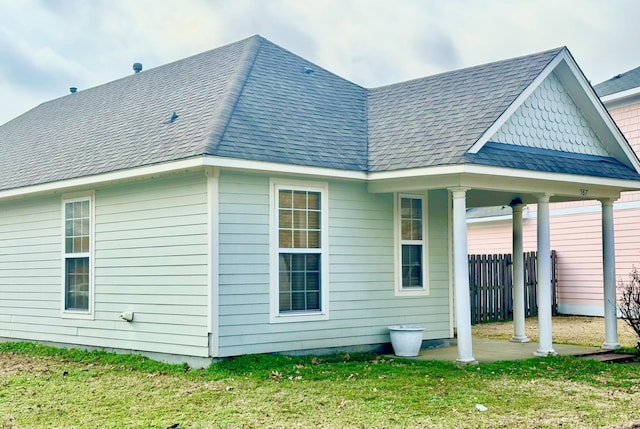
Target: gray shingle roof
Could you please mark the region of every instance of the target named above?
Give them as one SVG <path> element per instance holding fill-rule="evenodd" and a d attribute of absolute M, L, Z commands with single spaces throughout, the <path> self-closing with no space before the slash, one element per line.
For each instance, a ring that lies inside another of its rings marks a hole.
<path fill-rule="evenodd" d="M 640 66 L 634 69 L 621 74 L 619 74 L 610 79 L 600 83 L 594 86 L 595 91 L 600 97 L 628 90 L 633 88 L 640 87 Z"/>
<path fill-rule="evenodd" d="M 561 48 L 532 55 L 460 70 L 370 90 L 369 97 L 369 166 L 371 171 L 381 171 L 417 167 L 462 163 L 464 154 L 498 118 L 518 96 L 562 50 Z"/>
<path fill-rule="evenodd" d="M 366 90 L 335 75 L 265 40 L 261 45 L 250 73 L 221 140 L 217 145 L 214 139 L 207 149 L 208 154 L 229 157 L 311 166 L 364 171 L 366 167 Z"/>
<path fill-rule="evenodd" d="M 254 37 L 45 103 L 0 127 L 0 190 L 81 177 L 198 156 L 208 155 L 365 171 L 366 164 L 366 90 L 335 75 L 273 44 L 260 36 Z M 174 122 L 169 122 L 173 111 L 179 116 Z"/>
<path fill-rule="evenodd" d="M 464 156 L 467 151 L 561 50 L 559 49 L 369 90 L 345 80 L 258 36 L 254 37 L 44 103 L 0 127 L 0 190 L 10 189 L 208 155 L 231 158 L 360 171 L 379 171 L 471 162 L 505 167 L 506 160 L 489 145 L 474 156 Z M 576 174 L 599 175 L 594 163 L 586 163 Z M 515 168 L 529 168 L 539 165 L 522 161 Z M 541 170 L 564 167 L 550 161 Z M 170 121 L 173 111 L 178 115 L 175 121 Z"/>
<path fill-rule="evenodd" d="M 480 151 L 475 154 L 468 154 L 464 156 L 468 162 L 476 164 L 526 170 L 591 176 L 634 180 L 638 180 L 639 176 L 637 172 L 613 158 L 593 155 L 570 153 L 553 150 L 487 142 Z"/>
<path fill-rule="evenodd" d="M 62 97 L 42 104 L 0 127 L 0 189 L 7 189 L 80 177 L 186 158 L 202 152 L 211 130 L 222 117 L 227 89 L 244 66 L 243 58 L 256 49 L 256 39 L 242 41 L 99 86 Z M 179 116 L 175 123 L 168 122 L 174 110 Z"/>

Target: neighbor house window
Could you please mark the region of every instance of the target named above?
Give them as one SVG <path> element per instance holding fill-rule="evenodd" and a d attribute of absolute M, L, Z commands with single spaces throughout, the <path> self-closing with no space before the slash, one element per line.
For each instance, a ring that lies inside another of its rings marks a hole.
<path fill-rule="evenodd" d="M 323 286 L 326 282 L 326 247 L 326 187 L 277 184 L 273 187 L 275 212 L 275 233 L 273 239 L 277 248 L 275 280 L 275 316 L 311 315 L 326 314 L 326 291 Z"/>
<path fill-rule="evenodd" d="M 398 283 L 400 291 L 426 291 L 426 253 L 425 226 L 426 202 L 424 196 L 406 195 L 398 195 L 397 206 L 398 234 L 398 252 L 399 260 L 397 264 L 398 268 Z"/>
<path fill-rule="evenodd" d="M 92 197 L 82 197 L 81 198 L 67 199 L 63 200 L 64 234 L 63 244 L 64 252 L 63 270 L 64 274 L 63 284 L 64 288 L 63 307 L 65 313 L 72 313 L 87 314 L 91 311 L 92 283 L 92 259 L 91 261 L 93 227 L 92 222 Z"/>

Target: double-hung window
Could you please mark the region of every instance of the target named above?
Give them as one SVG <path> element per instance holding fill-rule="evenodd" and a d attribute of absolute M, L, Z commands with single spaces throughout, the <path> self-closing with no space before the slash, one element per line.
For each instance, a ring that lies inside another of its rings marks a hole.
<path fill-rule="evenodd" d="M 64 199 L 63 204 L 64 233 L 63 240 L 64 255 L 63 260 L 63 314 L 67 316 L 89 315 L 93 311 L 92 306 L 92 240 L 93 229 L 92 214 L 92 196 L 83 196 L 83 197 Z"/>
<path fill-rule="evenodd" d="M 283 321 L 308 320 L 315 317 L 325 318 L 327 314 L 327 295 L 326 286 L 327 270 L 326 251 L 327 245 L 326 186 L 298 184 L 293 185 L 282 183 L 272 182 L 273 188 L 274 222 L 274 233 L 272 237 L 276 248 L 274 276 L 274 287 L 272 287 L 272 321 Z"/>
<path fill-rule="evenodd" d="M 426 228 L 426 200 L 424 196 L 399 194 L 397 197 L 396 210 L 398 246 L 397 251 L 398 256 L 397 267 L 397 291 L 401 293 L 427 293 L 426 240 L 425 234 Z"/>

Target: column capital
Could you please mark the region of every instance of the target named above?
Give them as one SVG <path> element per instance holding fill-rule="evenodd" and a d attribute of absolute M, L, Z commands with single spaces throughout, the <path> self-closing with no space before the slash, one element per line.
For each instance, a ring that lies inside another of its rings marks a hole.
<path fill-rule="evenodd" d="M 603 207 L 608 206 L 613 206 L 616 199 L 612 198 L 604 198 L 599 200 L 601 203 Z"/>
<path fill-rule="evenodd" d="M 551 197 L 555 194 L 549 193 L 541 193 L 543 194 L 538 194 L 536 195 L 539 203 L 542 202 L 549 202 Z"/>
<path fill-rule="evenodd" d="M 522 213 L 524 208 L 524 204 L 523 204 L 519 203 L 521 204 L 511 205 L 512 211 L 514 213 Z"/>
<path fill-rule="evenodd" d="M 446 188 L 453 194 L 454 198 L 456 196 L 461 197 L 465 195 L 467 191 L 468 191 L 472 188 L 464 187 L 449 187 L 451 188 Z"/>
<path fill-rule="evenodd" d="M 519 207 L 523 207 L 524 205 L 524 204 L 520 198 L 514 198 L 509 204 L 512 208 Z"/>

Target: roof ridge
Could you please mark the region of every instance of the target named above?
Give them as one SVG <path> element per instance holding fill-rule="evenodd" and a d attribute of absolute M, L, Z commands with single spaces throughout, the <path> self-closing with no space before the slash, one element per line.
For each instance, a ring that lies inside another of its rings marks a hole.
<path fill-rule="evenodd" d="M 567 49 L 566 46 L 556 48 L 525 55 L 499 60 L 489 62 L 470 66 L 452 70 L 445 71 L 428 76 L 424 76 L 400 82 L 393 83 L 372 88 L 368 88 L 368 90 L 374 90 L 383 89 L 400 85 L 404 85 L 409 83 L 414 82 L 441 77 L 445 75 L 471 71 L 469 70 L 477 69 L 523 59 L 536 56 L 546 55 L 551 53 L 555 53 L 554 57 L 562 51 L 562 50 Z"/>
<path fill-rule="evenodd" d="M 238 68 L 230 80 L 223 99 L 221 103 L 220 112 L 216 117 L 217 118 L 212 125 L 210 133 L 205 147 L 203 153 L 207 154 L 211 154 L 221 141 L 225 133 L 230 122 L 239 100 L 259 53 L 261 47 L 265 39 L 260 36 L 254 36 L 248 39 L 248 44 L 238 62 Z"/>

